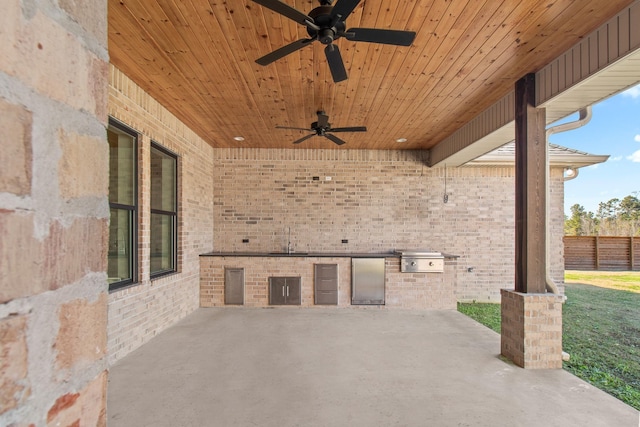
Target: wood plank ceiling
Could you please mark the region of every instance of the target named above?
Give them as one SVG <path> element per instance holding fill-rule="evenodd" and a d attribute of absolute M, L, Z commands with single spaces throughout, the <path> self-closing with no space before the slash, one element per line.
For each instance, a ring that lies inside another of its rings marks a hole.
<path fill-rule="evenodd" d="M 333 83 L 324 54 L 324 45 L 316 42 L 267 66 L 255 64 L 256 59 L 282 46 L 307 36 L 305 27 L 249 0 L 108 0 L 109 46 L 110 61 L 214 147 L 381 149 L 429 149 L 513 89 L 515 82 L 525 74 L 537 71 L 632 2 L 628 0 L 503 0 L 362 0 L 347 20 L 347 28 L 362 27 L 416 31 L 417 35 L 411 47 L 400 47 L 339 39 L 335 42 L 340 48 L 349 78 L 339 83 Z M 366 126 L 369 132 L 338 134 L 348 143 L 339 147 L 323 137 L 313 137 L 298 145 L 291 142 L 310 132 L 276 129 L 276 125 L 308 128 L 320 109 L 326 111 L 333 127 Z M 287 4 L 306 14 L 320 4 L 315 0 L 284 0 Z M 245 141 L 233 140 L 241 135 Z"/>

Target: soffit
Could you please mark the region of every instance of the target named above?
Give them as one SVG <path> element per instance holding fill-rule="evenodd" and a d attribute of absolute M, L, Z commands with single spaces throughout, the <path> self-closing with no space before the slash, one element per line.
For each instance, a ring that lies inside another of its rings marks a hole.
<path fill-rule="evenodd" d="M 390 28 L 417 31 L 416 39 L 410 48 L 337 40 L 350 78 L 337 84 L 332 81 L 321 44 L 317 42 L 263 68 L 254 60 L 288 43 L 307 36 L 305 28 L 249 0 L 230 2 L 199 0 L 166 1 L 126 0 L 108 0 L 110 61 L 214 147 L 295 148 L 340 148 L 327 139 L 316 136 L 295 147 L 291 142 L 306 132 L 276 129 L 277 125 L 307 128 L 316 118 L 315 111 L 325 110 L 333 127 L 367 126 L 367 133 L 341 133 L 348 149 L 430 149 L 512 91 L 516 81 L 525 74 L 538 71 L 632 2 L 627 0 L 499 1 L 402 0 L 398 1 L 367 0 L 361 2 L 347 20 L 348 27 Z M 319 4 L 308 0 L 288 0 L 288 4 L 306 13 Z M 408 139 L 403 144 L 395 141 L 400 137 Z M 245 141 L 234 141 L 235 136 L 243 136 Z"/>
<path fill-rule="evenodd" d="M 610 157 L 607 155 L 597 155 L 578 150 L 565 147 L 555 144 L 549 143 L 549 166 L 579 168 L 605 162 Z M 508 165 L 515 166 L 515 142 L 512 141 L 502 146 L 467 163 L 465 166 L 504 166 Z"/>

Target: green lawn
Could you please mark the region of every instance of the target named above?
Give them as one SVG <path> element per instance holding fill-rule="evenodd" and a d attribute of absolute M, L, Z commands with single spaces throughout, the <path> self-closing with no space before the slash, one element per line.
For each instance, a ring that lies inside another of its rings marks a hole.
<path fill-rule="evenodd" d="M 627 271 L 623 272 L 599 271 L 575 271 L 567 270 L 565 273 L 565 283 L 573 283 L 588 284 L 600 287 L 636 292 L 640 293 L 640 272 L 631 272 Z"/>
<path fill-rule="evenodd" d="M 567 301 L 563 307 L 563 349 L 571 355 L 570 360 L 563 364 L 566 370 L 614 396 L 640 411 L 640 288 L 640 272 L 613 273 L 607 272 L 567 272 L 567 281 L 565 290 Z M 500 304 L 459 303 L 459 311 L 500 333 Z M 583 283 L 568 283 L 576 277 Z"/>

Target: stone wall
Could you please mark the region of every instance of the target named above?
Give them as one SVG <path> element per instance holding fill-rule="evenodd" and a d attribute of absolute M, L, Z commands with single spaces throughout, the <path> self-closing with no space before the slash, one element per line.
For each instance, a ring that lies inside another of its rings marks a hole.
<path fill-rule="evenodd" d="M 43 2 L 3 1 L 0 24 L 0 124 L 3 134 L 0 144 L 0 426 L 105 425 L 107 372 L 106 347 L 107 301 L 106 262 L 108 211 L 108 147 L 105 139 L 107 87 L 107 41 L 106 0 Z"/>
<path fill-rule="evenodd" d="M 158 333 L 195 310 L 199 305 L 199 254 L 213 250 L 213 196 L 212 177 L 213 161 L 211 147 L 116 68 L 110 65 L 108 114 L 138 133 L 138 177 L 139 195 L 138 272 L 137 283 L 127 288 L 111 292 L 109 296 L 108 337 L 109 362 L 113 363 L 148 341 Z M 178 273 L 151 280 L 149 272 L 150 244 L 150 150 L 151 140 L 178 155 Z"/>
<path fill-rule="evenodd" d="M 499 302 L 501 288 L 513 288 L 515 243 L 515 180 L 513 167 L 479 167 L 429 168 L 424 166 L 423 153 L 410 151 L 306 150 L 214 149 L 214 246 L 216 251 L 245 251 L 268 252 L 285 250 L 290 239 L 294 250 L 304 252 L 384 252 L 396 249 L 434 249 L 459 256 L 456 273 L 458 300 Z M 563 184 L 561 167 L 552 170 L 552 275 L 556 281 L 562 282 Z M 444 202 L 445 190 L 449 199 Z"/>

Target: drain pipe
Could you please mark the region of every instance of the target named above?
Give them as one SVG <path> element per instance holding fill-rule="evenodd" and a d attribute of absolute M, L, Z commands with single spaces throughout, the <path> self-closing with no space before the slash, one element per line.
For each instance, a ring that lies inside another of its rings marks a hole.
<path fill-rule="evenodd" d="M 548 226 L 550 223 L 550 174 L 549 151 L 549 136 L 553 134 L 576 129 L 585 125 L 591 120 L 592 114 L 592 108 L 589 106 L 579 110 L 579 118 L 575 121 L 562 124 L 546 129 L 546 157 L 545 161 L 546 179 L 546 216 L 545 220 L 547 225 L 546 230 L 546 279 L 546 290 L 554 294 L 560 294 L 559 289 L 551 277 L 550 270 L 550 227 Z M 578 174 L 578 168 L 570 168 L 574 171 L 574 175 L 570 179 L 574 179 Z"/>

